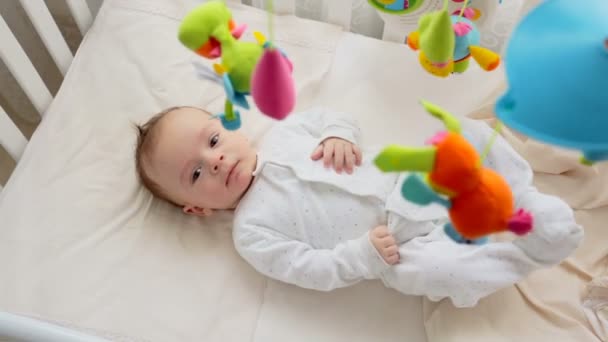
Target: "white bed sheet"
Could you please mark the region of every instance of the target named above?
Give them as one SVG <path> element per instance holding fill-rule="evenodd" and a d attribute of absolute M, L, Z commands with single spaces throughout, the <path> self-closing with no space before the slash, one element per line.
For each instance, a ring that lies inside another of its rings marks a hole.
<path fill-rule="evenodd" d="M 60 91 L 0 197 L 0 309 L 66 322 L 99 331 L 107 331 L 152 341 L 373 341 L 426 341 L 421 298 L 404 296 L 373 281 L 329 293 L 310 292 L 261 277 L 238 257 L 231 244 L 229 213 L 210 219 L 187 217 L 173 207 L 152 199 L 137 183 L 132 160 L 135 137 L 130 122 L 140 122 L 164 107 L 181 104 L 197 105 L 215 112 L 223 107 L 223 89 L 196 79 L 189 63 L 198 59 L 182 47 L 176 39 L 177 22 L 197 0 L 106 0 L 93 26 L 89 32 Z M 336 26 L 290 17 L 277 19 L 277 39 L 294 62 L 298 96 L 297 110 L 319 103 L 350 112 L 361 122 L 366 143 L 420 143 L 441 125 L 422 111 L 417 99 L 425 98 L 464 116 L 502 83 L 502 72 L 485 73 L 475 66 L 464 75 L 439 80 L 424 73 L 417 64 L 416 54 L 406 47 L 343 32 Z M 236 19 L 251 26 L 244 39 L 251 40 L 251 28 L 266 30 L 266 13 L 237 4 L 231 4 Z M 246 114 L 244 130 L 256 142 L 273 122 L 254 111 Z"/>

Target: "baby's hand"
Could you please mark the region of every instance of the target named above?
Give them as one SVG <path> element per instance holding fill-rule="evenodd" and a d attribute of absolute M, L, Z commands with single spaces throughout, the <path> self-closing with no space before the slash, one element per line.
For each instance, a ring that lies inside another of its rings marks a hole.
<path fill-rule="evenodd" d="M 355 145 L 345 140 L 338 138 L 328 138 L 321 143 L 314 151 L 311 156 L 312 160 L 316 161 L 323 158 L 324 164 L 325 167 L 329 167 L 333 164 L 335 170 L 340 174 L 344 168 L 348 174 L 352 173 L 355 165 L 361 166 L 362 154 L 359 148 Z"/>
<path fill-rule="evenodd" d="M 386 226 L 382 225 L 374 228 L 370 233 L 370 239 L 373 245 L 388 265 L 393 265 L 399 262 L 400 257 L 398 251 L 398 247 L 394 238 Z"/>

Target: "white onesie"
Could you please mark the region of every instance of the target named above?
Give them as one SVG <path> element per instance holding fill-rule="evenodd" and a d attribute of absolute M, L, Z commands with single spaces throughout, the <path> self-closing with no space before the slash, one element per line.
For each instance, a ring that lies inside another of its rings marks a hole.
<path fill-rule="evenodd" d="M 502 288 L 514 284 L 536 269 L 557 264 L 573 252 L 582 240 L 583 232 L 574 219 L 572 210 L 560 199 L 539 193 L 532 185 L 532 172 L 528 164 L 499 136 L 484 163 L 504 176 L 512 188 L 517 206 L 531 211 L 535 220 L 533 232 L 512 242 L 491 242 L 481 246 L 457 244 L 442 231 L 448 212 L 438 205 L 419 206 L 402 199 L 401 184 L 405 174 L 383 173 L 372 163 L 380 148 L 363 150 L 363 162 L 351 175 L 324 168 L 322 161 L 312 161 L 309 156 L 319 143 L 329 137 L 338 137 L 359 145 L 361 131 L 348 116 L 318 108 L 294 114 L 271 129 L 260 146 L 253 184 L 236 208 L 233 236 L 238 253 L 259 272 L 269 277 L 305 288 L 326 291 L 354 284 L 364 279 L 380 279 L 387 286 L 409 295 L 424 295 L 434 301 L 449 297 L 457 307 L 474 306 L 478 300 Z M 387 224 L 399 243 L 400 262 L 392 267 L 385 263 L 369 240 L 368 231 L 381 224 Z M 493 132 L 485 123 L 464 119 L 462 131 L 477 149 L 481 150 Z"/>

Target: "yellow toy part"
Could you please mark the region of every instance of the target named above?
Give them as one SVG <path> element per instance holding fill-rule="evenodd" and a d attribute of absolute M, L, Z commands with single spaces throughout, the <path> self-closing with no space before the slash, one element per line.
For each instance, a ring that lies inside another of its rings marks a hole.
<path fill-rule="evenodd" d="M 419 32 L 417 31 L 415 31 L 408 35 L 406 39 L 406 43 L 411 49 L 415 51 L 419 49 Z"/>
<path fill-rule="evenodd" d="M 254 31 L 253 33 L 254 37 L 258 43 L 258 44 L 263 46 L 267 41 L 267 39 L 262 33 L 258 31 Z"/>
<path fill-rule="evenodd" d="M 444 78 L 449 76 L 454 70 L 454 61 L 450 60 L 443 65 L 439 65 L 432 63 L 424 53 L 423 51 L 420 51 L 419 56 L 419 60 L 421 65 L 425 70 L 433 75 Z"/>
<path fill-rule="evenodd" d="M 376 1 L 384 5 L 389 5 L 395 2 L 397 0 L 378 0 Z"/>
<path fill-rule="evenodd" d="M 213 66 L 214 70 L 218 75 L 222 75 L 227 72 L 227 70 L 223 65 L 216 63 L 214 63 Z"/>
<path fill-rule="evenodd" d="M 478 63 L 481 68 L 487 71 L 491 71 L 497 68 L 500 63 L 500 56 L 496 53 L 488 49 L 482 47 L 476 46 L 470 46 L 469 48 L 472 58 Z"/>

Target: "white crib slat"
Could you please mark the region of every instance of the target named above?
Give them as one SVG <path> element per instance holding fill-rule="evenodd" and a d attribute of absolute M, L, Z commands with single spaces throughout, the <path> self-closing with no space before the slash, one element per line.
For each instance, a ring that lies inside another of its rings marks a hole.
<path fill-rule="evenodd" d="M 41 116 L 52 101 L 52 96 L 50 92 L 14 36 L 2 16 L 0 16 L 0 57 L 7 66 L 10 71 L 35 107 Z"/>
<path fill-rule="evenodd" d="M 293 15 L 295 14 L 296 4 L 296 0 L 275 0 L 274 5 L 274 10 L 276 14 L 280 14 Z"/>
<path fill-rule="evenodd" d="M 266 0 L 252 0 L 252 6 L 259 8 L 266 9 L 267 7 Z"/>
<path fill-rule="evenodd" d="M 18 161 L 23 153 L 24 150 L 27 143 L 27 140 L 18 128 L 12 121 L 2 107 L 0 107 L 0 143 L 14 160 Z"/>
<path fill-rule="evenodd" d="M 65 0 L 75 21 L 82 35 L 84 36 L 90 27 L 93 21 L 92 15 L 87 3 L 86 0 Z"/>
<path fill-rule="evenodd" d="M 296 7 L 296 0 L 273 0 L 274 14 L 289 15 L 294 15 Z M 268 6 L 268 0 L 252 0 L 252 6 L 266 10 L 267 10 Z"/>
<path fill-rule="evenodd" d="M 407 35 L 408 29 L 396 19 L 394 20 L 386 20 L 385 18 L 384 25 L 383 35 L 382 39 L 386 41 L 399 43 L 403 44 Z M 415 30 L 415 28 L 412 30 L 411 31 Z"/>
<path fill-rule="evenodd" d="M 13 314 L 8 312 L 0 311 L 0 329 L 2 336 L 12 340 L 27 341 L 67 342 L 111 342 L 104 338 L 92 335 L 76 330 L 71 329 L 63 326 L 24 316 Z"/>
<path fill-rule="evenodd" d="M 326 22 L 338 25 L 349 31 L 351 23 L 352 6 L 353 0 L 332 0 L 325 3 L 327 14 Z"/>
<path fill-rule="evenodd" d="M 45 3 L 44 0 L 20 0 L 20 2 L 52 57 L 62 74 L 65 75 L 72 61 L 73 57 L 66 42 Z"/>

